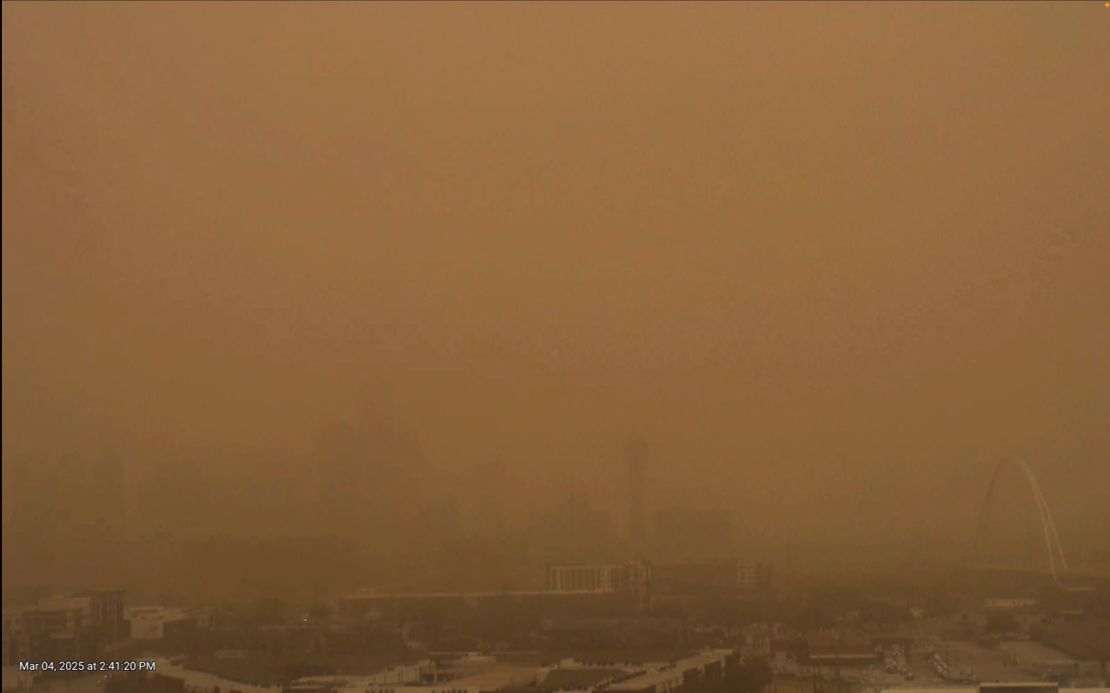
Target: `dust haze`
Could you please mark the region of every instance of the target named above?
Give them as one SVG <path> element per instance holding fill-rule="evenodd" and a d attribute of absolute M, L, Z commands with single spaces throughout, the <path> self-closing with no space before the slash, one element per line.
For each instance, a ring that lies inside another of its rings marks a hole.
<path fill-rule="evenodd" d="M 737 556 L 808 574 L 861 573 L 957 563 L 971 550 L 983 497 L 1000 458 L 1022 459 L 1034 473 L 1073 566 L 1110 565 L 1110 33 L 1102 3 L 836 4 L 10 3 L 3 4 L 3 580 L 5 596 L 121 586 L 147 599 L 212 600 L 260 594 L 319 601 L 366 587 L 391 592 L 542 589 L 546 564 L 635 559 L 690 561 Z M 998 518 L 1012 511 L 1024 546 L 1027 487 L 998 482 Z"/>

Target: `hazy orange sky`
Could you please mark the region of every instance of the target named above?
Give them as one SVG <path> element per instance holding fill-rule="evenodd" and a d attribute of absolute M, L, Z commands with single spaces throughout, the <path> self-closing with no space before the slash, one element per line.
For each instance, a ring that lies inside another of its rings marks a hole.
<path fill-rule="evenodd" d="M 908 526 L 941 536 L 967 531 L 993 464 L 1003 453 L 1023 454 L 1040 476 L 1066 539 L 1110 537 L 1110 13 L 1099 3 L 668 4 L 5 3 L 3 7 L 3 457 L 64 454 L 106 441 L 140 460 L 170 448 L 208 450 L 206 463 L 234 464 L 241 448 L 310 450 L 315 432 L 368 387 L 419 437 L 430 465 L 450 474 L 500 453 L 536 496 L 578 489 L 613 502 L 624 493 L 621 448 L 628 431 L 640 431 L 651 447 L 650 502 L 699 499 L 733 507 L 745 542 L 807 531 L 899 540 Z"/>

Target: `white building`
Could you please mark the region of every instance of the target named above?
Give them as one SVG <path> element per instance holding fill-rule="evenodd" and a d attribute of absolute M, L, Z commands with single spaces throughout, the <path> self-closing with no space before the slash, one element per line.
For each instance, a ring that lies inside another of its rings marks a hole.
<path fill-rule="evenodd" d="M 264 686 L 245 683 L 225 678 L 217 675 L 185 668 L 173 663 L 167 659 L 158 659 L 156 663 L 156 673 L 165 677 L 182 680 L 185 693 L 282 693 L 282 686 Z"/>
<path fill-rule="evenodd" d="M 411 686 L 436 678 L 437 666 L 430 660 L 426 659 L 412 664 L 396 665 L 372 674 L 353 676 L 336 675 L 330 676 L 312 676 L 298 679 L 291 685 L 301 688 L 331 688 L 337 691 L 362 691 L 381 688 L 391 688 L 404 685 L 404 690 L 410 690 Z"/>
<path fill-rule="evenodd" d="M 955 687 L 892 687 L 882 689 L 882 693 L 1058 693 L 1061 689 L 1057 683 L 1049 682 L 1005 682 L 1003 683 L 982 683 L 977 686 Z M 1062 689 L 1070 693 L 1110 693 L 1110 688 L 1102 687 L 1093 687 L 1087 688 L 1077 687 Z"/>
<path fill-rule="evenodd" d="M 622 590 L 624 584 L 625 566 L 618 564 L 571 564 L 548 566 L 547 584 L 549 591 L 564 592 L 617 592 Z"/>
<path fill-rule="evenodd" d="M 125 618 L 130 622 L 130 637 L 135 640 L 141 640 L 145 641 L 160 640 L 164 638 L 167 624 L 179 623 L 192 620 L 191 616 L 183 609 L 157 606 L 148 607 L 130 607 L 125 610 Z"/>
<path fill-rule="evenodd" d="M 673 662 L 654 665 L 645 665 L 643 673 L 609 684 L 605 690 L 621 693 L 672 693 L 683 688 L 688 675 L 693 674 L 703 677 L 711 670 L 715 670 L 717 676 L 723 675 L 728 658 L 735 653 L 731 650 L 710 650 Z"/>
<path fill-rule="evenodd" d="M 737 588 L 741 591 L 756 591 L 769 587 L 771 582 L 772 569 L 771 565 L 763 563 L 746 563 L 742 562 L 737 564 Z"/>

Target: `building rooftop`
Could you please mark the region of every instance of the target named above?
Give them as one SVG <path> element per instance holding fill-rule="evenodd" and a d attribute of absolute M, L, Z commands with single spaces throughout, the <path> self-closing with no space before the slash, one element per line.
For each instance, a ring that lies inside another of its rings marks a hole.
<path fill-rule="evenodd" d="M 37 610 L 42 611 L 61 611 L 82 610 L 88 608 L 90 604 L 90 597 L 66 596 L 56 596 L 40 600 L 37 606 Z"/>
<path fill-rule="evenodd" d="M 572 690 L 591 688 L 626 674 L 626 669 L 610 668 L 558 668 L 550 671 L 539 684 L 541 690 L 549 691 Z"/>
<path fill-rule="evenodd" d="M 615 691 L 632 690 L 642 690 L 676 678 L 681 679 L 684 672 L 703 667 L 708 664 L 723 660 L 733 652 L 729 650 L 713 650 L 695 654 L 672 663 L 659 665 L 642 673 L 608 686 L 607 690 Z"/>
<path fill-rule="evenodd" d="M 1052 687 L 1047 690 L 1059 690 L 1057 683 L 1045 682 L 1008 682 L 1004 683 L 985 683 L 978 686 L 947 687 L 943 686 L 937 687 L 928 687 L 898 686 L 883 688 L 881 693 L 979 693 L 984 690 L 996 690 L 1001 691 L 1047 687 Z M 1069 693 L 1110 693 L 1110 687 L 1077 687 L 1061 689 Z"/>
<path fill-rule="evenodd" d="M 585 595 L 596 595 L 600 593 L 596 590 L 553 591 L 549 590 L 523 590 L 521 591 L 489 591 L 465 592 L 394 593 L 359 592 L 346 595 L 343 599 L 389 600 L 398 599 L 444 599 L 542 596 L 553 597 L 578 594 Z"/>

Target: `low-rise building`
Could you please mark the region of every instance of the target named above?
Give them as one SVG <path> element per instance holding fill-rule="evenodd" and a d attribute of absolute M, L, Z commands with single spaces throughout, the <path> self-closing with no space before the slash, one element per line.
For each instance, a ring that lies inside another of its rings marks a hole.
<path fill-rule="evenodd" d="M 772 582 L 772 566 L 765 563 L 730 560 L 711 563 L 675 563 L 654 565 L 652 569 L 652 593 L 658 595 L 723 595 L 754 592 L 768 589 Z"/>
<path fill-rule="evenodd" d="M 644 563 L 633 562 L 624 564 L 558 564 L 548 566 L 546 580 L 548 591 L 566 593 L 590 592 L 609 593 L 644 594 L 648 592 L 652 576 L 651 566 Z"/>
<path fill-rule="evenodd" d="M 183 609 L 170 607 L 153 606 L 151 607 L 133 607 L 126 610 L 125 615 L 130 627 L 130 636 L 132 640 L 149 641 L 165 640 L 168 630 L 171 636 L 174 630 L 184 626 L 195 625 L 195 619 Z"/>
<path fill-rule="evenodd" d="M 742 592 L 749 592 L 766 590 L 772 586 L 773 568 L 771 564 L 759 562 L 739 562 L 736 568 L 737 588 Z"/>
<path fill-rule="evenodd" d="M 566 564 L 547 566 L 547 590 L 558 592 L 614 592 L 623 591 L 626 587 L 625 566 L 618 564 Z"/>
<path fill-rule="evenodd" d="M 3 616 L 3 665 L 10 665 L 22 661 L 55 661 L 96 657 L 104 646 L 127 637 L 126 623 L 123 617 L 123 591 L 99 591 L 46 598 L 31 606 L 5 609 Z"/>
<path fill-rule="evenodd" d="M 283 687 L 263 685 L 236 680 L 215 674 L 186 668 L 167 659 L 157 659 L 155 669 L 159 678 L 180 681 L 180 688 L 185 693 L 281 693 Z"/>
<path fill-rule="evenodd" d="M 977 686 L 951 687 L 938 688 L 934 687 L 892 687 L 882 689 L 881 693 L 1059 693 L 1060 685 L 1055 682 L 1003 682 L 999 683 L 982 683 Z M 1110 693 L 1110 688 L 1104 687 L 1078 687 L 1064 689 L 1070 693 Z"/>
<path fill-rule="evenodd" d="M 673 693 L 700 682 L 722 678 L 728 669 L 736 664 L 737 658 L 734 650 L 710 650 L 671 662 L 655 665 L 645 665 L 644 670 L 633 675 L 605 686 L 604 690 L 620 693 Z"/>

